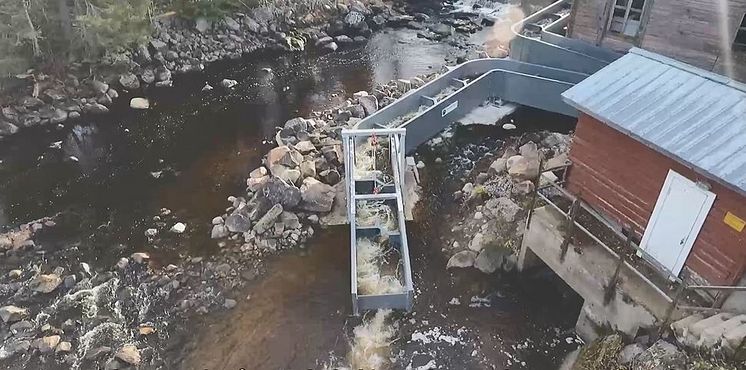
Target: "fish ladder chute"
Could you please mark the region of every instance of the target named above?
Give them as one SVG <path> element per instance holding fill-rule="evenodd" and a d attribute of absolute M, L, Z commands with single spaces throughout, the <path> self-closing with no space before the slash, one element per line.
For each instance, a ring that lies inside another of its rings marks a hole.
<path fill-rule="evenodd" d="M 347 205 L 351 239 L 351 291 L 354 315 L 358 315 L 361 310 L 382 309 L 392 309 L 411 310 L 413 302 L 413 287 L 405 221 L 402 187 L 404 183 L 406 128 L 388 128 L 384 129 L 342 129 L 343 148 L 345 155 L 345 174 Z"/>

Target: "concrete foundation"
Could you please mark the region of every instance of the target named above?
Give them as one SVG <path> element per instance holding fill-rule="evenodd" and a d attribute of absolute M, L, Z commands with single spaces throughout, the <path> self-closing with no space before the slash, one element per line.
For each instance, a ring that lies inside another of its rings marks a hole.
<path fill-rule="evenodd" d="M 564 216 L 548 206 L 535 209 L 529 226 L 524 235 L 518 263 L 519 270 L 525 270 L 541 261 L 554 271 L 575 291 L 585 300 L 576 325 L 577 332 L 584 340 L 591 341 L 607 330 L 617 330 L 632 337 L 636 335 L 639 329 L 654 327 L 657 321 L 663 318 L 671 300 L 653 284 L 629 265 L 625 264 L 621 269 L 616 287 L 609 302 L 604 304 L 605 292 L 617 266 L 618 259 L 613 252 L 600 245 L 593 244 L 580 246 L 570 244 L 564 262 L 561 258 L 561 246 L 564 236 L 560 229 L 565 222 Z"/>

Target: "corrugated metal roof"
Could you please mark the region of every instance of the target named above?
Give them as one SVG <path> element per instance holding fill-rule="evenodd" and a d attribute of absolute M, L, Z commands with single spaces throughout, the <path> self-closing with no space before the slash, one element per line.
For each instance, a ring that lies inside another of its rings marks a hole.
<path fill-rule="evenodd" d="M 635 47 L 629 53 L 586 79 L 562 94 L 564 100 L 579 110 L 631 136 L 656 150 L 685 164 L 699 172 L 746 194 L 746 86 L 730 79 Z"/>

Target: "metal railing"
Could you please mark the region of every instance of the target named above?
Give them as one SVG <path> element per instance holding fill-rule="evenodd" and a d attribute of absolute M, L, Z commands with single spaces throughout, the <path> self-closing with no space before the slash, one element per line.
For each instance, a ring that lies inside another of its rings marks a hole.
<path fill-rule="evenodd" d="M 588 209 L 588 213 L 602 223 L 607 224 L 605 220 L 601 219 L 583 201 L 580 196 L 576 196 L 563 187 L 567 174 L 567 170 L 571 167 L 570 163 L 552 168 L 543 169 L 543 162 L 540 162 L 540 176 L 535 181 L 535 190 L 532 195 L 527 217 L 526 229 L 530 228 L 532 216 L 539 200 L 557 211 L 565 218 L 564 237 L 560 249 L 560 260 L 563 262 L 573 238 L 573 232 L 579 231 L 587 236 L 618 260 L 614 271 L 605 287 L 603 304 L 608 305 L 612 300 L 619 281 L 622 268 L 626 267 L 658 292 L 662 297 L 668 301 L 668 305 L 662 316 L 656 332 L 659 338 L 669 326 L 676 312 L 719 312 L 728 294 L 718 294 L 710 306 L 694 304 L 682 305 L 682 301 L 687 297 L 687 293 L 702 291 L 707 292 L 730 293 L 738 291 L 746 291 L 746 286 L 690 285 L 684 280 L 654 263 L 651 256 L 632 240 L 635 230 L 629 227 L 626 235 L 621 235 L 611 227 L 608 228 L 624 240 L 624 249 L 633 250 L 637 256 L 661 277 L 671 281 L 676 287 L 671 294 L 661 289 L 634 266 L 629 263 L 627 255 L 624 251 L 617 253 L 596 235 L 576 220 L 581 208 Z M 567 212 L 547 196 L 541 193 L 543 189 L 556 189 L 558 194 L 572 202 Z M 562 171 L 561 182 L 548 181 L 546 185 L 539 186 L 540 179 L 544 173 Z"/>

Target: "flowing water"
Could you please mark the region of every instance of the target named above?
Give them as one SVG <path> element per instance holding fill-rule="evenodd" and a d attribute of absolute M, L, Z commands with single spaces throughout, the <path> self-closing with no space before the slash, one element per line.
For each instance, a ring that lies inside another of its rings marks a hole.
<path fill-rule="evenodd" d="M 241 60 L 211 64 L 203 74 L 176 76 L 175 88 L 145 91 L 153 108 L 147 111 L 131 111 L 127 106 L 130 96 L 121 97 L 108 115 L 84 118 L 64 131 L 29 130 L 0 144 L 0 228 L 64 211 L 73 217 L 42 244 L 47 248 L 75 248 L 82 251 L 93 266 L 110 266 L 121 256 L 137 251 L 148 251 L 163 265 L 180 254 L 207 255 L 217 252 L 216 242 L 209 239 L 210 219 L 224 210 L 227 196 L 240 193 L 247 173 L 260 164 L 261 157 L 272 145 L 275 128 L 290 118 L 339 103 L 348 95 L 397 78 L 405 78 L 438 70 L 453 47 L 418 38 L 413 31 L 401 30 L 378 33 L 363 47 L 327 55 L 258 53 Z M 420 153 L 434 176 L 424 184 L 427 201 L 417 222 L 408 227 L 417 298 L 413 314 L 379 312 L 362 321 L 350 316 L 349 235 L 346 228 L 328 228 L 317 235 L 307 250 L 270 258 L 267 277 L 248 285 L 236 309 L 173 328 L 166 362 L 175 368 L 216 369 L 259 368 L 314 368 L 328 365 L 330 358 L 345 359 L 337 363 L 358 366 L 376 361 L 392 362 L 394 368 L 436 365 L 447 368 L 487 368 L 489 363 L 528 364 L 529 368 L 552 368 L 563 354 L 577 346 L 569 339 L 577 302 L 561 287 L 508 276 L 491 279 L 470 271 L 453 275 L 445 272 L 440 237 L 445 233 L 437 217 L 448 205 L 452 184 L 474 167 L 474 159 L 497 145 L 505 133 L 495 128 L 455 129 L 451 146 L 439 152 L 425 147 Z M 120 328 L 152 311 L 155 299 L 139 289 L 127 293 L 135 296 L 135 307 L 121 307 L 116 298 L 120 281 L 93 277 L 89 286 L 56 299 L 51 307 L 83 321 L 86 332 L 76 347 L 79 357 L 109 340 L 125 342 L 131 333 Z M 185 235 L 165 238 L 158 246 L 148 242 L 143 230 L 154 215 L 165 214 L 188 225 Z M 563 118 L 532 112 L 517 121 L 547 126 Z M 231 91 L 217 87 L 223 78 L 236 79 L 240 84 Z M 201 92 L 206 81 L 216 87 L 212 92 Z M 553 306 L 569 305 L 558 314 L 547 308 Z M 49 317 L 42 313 L 35 318 L 40 325 Z"/>

